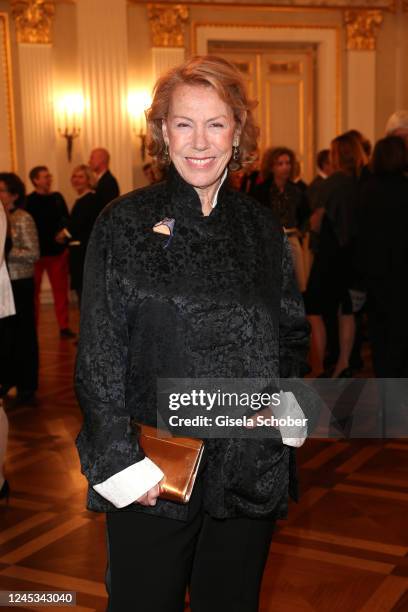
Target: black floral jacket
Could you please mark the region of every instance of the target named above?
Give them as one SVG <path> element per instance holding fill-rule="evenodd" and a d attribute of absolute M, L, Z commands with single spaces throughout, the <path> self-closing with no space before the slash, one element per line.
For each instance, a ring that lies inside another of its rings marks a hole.
<path fill-rule="evenodd" d="M 197 192 L 171 168 L 167 182 L 134 191 L 113 201 L 98 218 L 87 250 L 79 346 L 75 376 L 76 392 L 85 419 L 77 441 L 83 472 L 90 482 L 88 508 L 98 511 L 117 510 L 91 487 L 145 457 L 133 438 L 129 419 L 156 424 L 156 382 L 158 377 L 169 378 L 227 377 L 270 378 L 302 376 L 308 346 L 309 328 L 294 278 L 289 247 L 281 228 L 271 212 L 244 194 L 221 187 L 217 205 L 209 216 L 203 216 Z M 289 488 L 295 496 L 294 450 L 275 440 L 221 439 L 206 442 L 207 466 L 203 474 L 205 509 L 216 517 L 283 517 L 286 512 Z M 187 517 L 188 507 L 159 499 L 155 508 L 131 504 L 126 509 L 182 519 Z M 173 238 L 152 231 L 153 225 L 166 217 L 174 219 Z"/>

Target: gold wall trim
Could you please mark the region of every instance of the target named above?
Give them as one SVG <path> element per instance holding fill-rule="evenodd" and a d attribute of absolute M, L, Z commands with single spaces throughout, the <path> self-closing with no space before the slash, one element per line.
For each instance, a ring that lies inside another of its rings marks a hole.
<path fill-rule="evenodd" d="M 247 0 L 189 0 L 186 5 L 191 7 L 196 6 L 225 6 L 229 7 L 234 6 L 234 10 L 242 6 L 250 7 L 255 9 L 263 7 L 269 10 L 289 11 L 308 10 L 306 9 L 317 10 L 360 9 L 360 10 L 379 9 L 395 12 L 396 8 L 397 0 L 359 0 L 357 3 L 352 0 L 274 0 L 271 6 L 270 0 L 259 0 L 251 5 Z M 127 0 L 132 4 L 144 4 L 149 3 L 149 0 Z M 162 0 L 161 4 L 172 5 L 177 5 L 177 0 Z"/>
<path fill-rule="evenodd" d="M 16 172 L 17 168 L 16 142 L 15 131 L 15 125 L 14 102 L 11 55 L 10 36 L 8 14 L 4 13 L 0 13 L 0 23 L 4 33 L 4 46 L 1 55 L 3 58 L 2 67 L 1 65 L 2 77 L 5 78 L 7 93 L 8 125 L 8 140 L 11 163 L 11 171 Z"/>
<path fill-rule="evenodd" d="M 152 47 L 185 47 L 185 31 L 186 25 L 189 19 L 189 9 L 187 5 L 183 4 L 178 4 L 171 6 L 162 3 L 158 4 L 147 4 L 147 12 L 150 26 L 152 43 Z"/>
<path fill-rule="evenodd" d="M 11 13 L 14 19 L 17 35 L 17 43 L 42 44 L 52 44 L 52 22 L 55 12 L 55 4 L 53 1 L 39 0 L 12 0 L 11 5 Z"/>
<path fill-rule="evenodd" d="M 346 26 L 347 44 L 347 49 L 352 50 L 375 50 L 377 37 L 383 20 L 383 15 L 382 11 L 376 10 L 346 10 L 344 17 Z"/>
<path fill-rule="evenodd" d="M 336 129 L 337 133 L 341 133 L 342 129 L 342 115 L 343 111 L 342 90 L 342 64 L 341 41 L 343 27 L 338 25 L 310 24 L 283 24 L 255 23 L 244 24 L 238 23 L 221 22 L 215 23 L 210 22 L 192 21 L 190 27 L 191 55 L 197 55 L 197 29 L 204 27 L 227 28 L 245 29 L 252 28 L 267 29 L 265 28 L 276 29 L 303 29 L 326 30 L 331 30 L 335 31 L 336 39 Z"/>

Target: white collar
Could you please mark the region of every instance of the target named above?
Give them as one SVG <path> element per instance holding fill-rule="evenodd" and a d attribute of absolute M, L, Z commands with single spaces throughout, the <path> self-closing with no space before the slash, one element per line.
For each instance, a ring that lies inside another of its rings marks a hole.
<path fill-rule="evenodd" d="M 99 181 L 104 174 L 109 170 L 107 169 L 105 170 L 101 173 L 99 174 L 95 174 L 96 182 L 100 182 Z"/>
<path fill-rule="evenodd" d="M 220 189 L 226 178 L 228 173 L 228 168 L 226 168 L 222 177 L 219 185 L 215 193 L 211 207 L 214 209 L 216 207 L 218 200 L 218 196 Z"/>

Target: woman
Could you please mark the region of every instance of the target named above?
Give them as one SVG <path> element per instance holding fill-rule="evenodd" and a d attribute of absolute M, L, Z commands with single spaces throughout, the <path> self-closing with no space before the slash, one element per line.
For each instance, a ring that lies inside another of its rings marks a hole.
<path fill-rule="evenodd" d="M 78 195 L 71 212 L 67 225 L 57 236 L 57 242 L 64 243 L 68 238 L 71 285 L 71 289 L 75 290 L 80 305 L 81 301 L 83 278 L 83 270 L 87 245 L 94 224 L 98 214 L 95 192 L 91 188 L 91 182 L 92 176 L 90 168 L 83 163 L 73 169 L 71 177 L 71 183 Z"/>
<path fill-rule="evenodd" d="M 15 313 L 15 308 L 11 285 L 5 259 L 7 235 L 8 235 L 8 223 L 6 213 L 2 201 L 4 190 L 0 183 L 0 360 L 1 372 L 3 372 L 5 363 L 8 356 L 4 354 L 5 338 L 5 331 L 9 321 Z M 9 492 L 9 485 L 4 475 L 3 468 L 5 458 L 8 436 L 8 420 L 3 407 L 2 392 L 0 398 L 0 499 L 8 498 Z"/>
<path fill-rule="evenodd" d="M 23 209 L 25 202 L 25 185 L 15 173 L 0 173 L 0 185 L 1 199 L 8 212 L 11 227 L 12 247 L 7 257 L 16 310 L 16 315 L 10 322 L 9 332 L 10 336 L 9 352 L 6 370 L 8 374 L 3 386 L 5 391 L 13 386 L 17 386 L 17 395 L 14 403 L 24 403 L 33 400 L 38 386 L 38 344 L 35 320 L 34 295 L 34 264 L 39 258 L 39 247 L 37 230 L 33 219 L 30 214 Z"/>
<path fill-rule="evenodd" d="M 353 135 L 344 134 L 331 141 L 331 162 L 333 173 L 321 185 L 317 207 L 311 219 L 311 228 L 318 236 L 318 245 L 311 271 L 305 296 L 306 311 L 312 327 L 312 343 L 315 355 L 315 376 L 327 375 L 324 366 L 327 333 L 323 316 L 328 318 L 333 315 L 338 318 L 339 355 L 332 374 L 332 378 L 343 377 L 350 377 L 352 373 L 349 362 L 355 335 L 355 324 L 350 291 L 354 282 L 353 275 L 352 256 L 355 227 L 355 216 L 359 193 L 358 179 L 366 160 L 361 144 Z"/>
<path fill-rule="evenodd" d="M 290 243 L 299 290 L 304 293 L 306 287 L 306 275 L 301 244 L 299 239 L 300 233 L 305 227 L 310 212 L 308 202 L 304 190 L 294 183 L 297 162 L 293 151 L 285 147 L 266 149 L 262 161 L 262 170 L 263 182 L 253 188 L 251 195 L 274 212 L 282 225 Z"/>
<path fill-rule="evenodd" d="M 371 170 L 373 174 L 362 187 L 359 206 L 357 244 L 358 248 L 358 264 L 367 292 L 367 307 L 374 368 L 375 375 L 380 378 L 408 378 L 408 328 L 406 315 L 408 308 L 408 284 L 406 279 L 408 266 L 408 244 L 406 232 L 408 225 L 408 179 L 406 173 L 408 166 L 408 156 L 404 141 L 395 135 L 377 141 L 374 151 Z"/>
<path fill-rule="evenodd" d="M 261 440 L 206 440 L 206 461 L 196 481 L 191 500 L 186 506 L 159 498 L 159 482 L 164 474 L 146 457 L 133 437 L 129 422 L 133 415 L 139 422 L 156 425 L 156 387 L 158 378 L 241 377 L 269 377 L 301 375 L 308 343 L 308 326 L 303 314 L 301 298 L 295 287 L 289 248 L 282 231 L 271 212 L 241 193 L 228 189 L 225 179 L 228 169 L 238 169 L 256 149 L 257 131 L 243 82 L 237 69 L 220 57 L 195 57 L 161 77 L 155 87 L 153 103 L 147 115 L 151 136 L 150 153 L 169 166 L 168 181 L 124 195 L 106 208 L 97 220 L 88 248 L 75 387 L 84 416 L 84 424 L 77 441 L 83 471 L 90 482 L 88 508 L 107 513 L 109 611 L 140 610 L 146 612 L 183 611 L 185 591 L 188 584 L 192 611 L 227 610 L 254 612 L 258 609 L 258 595 L 275 519 L 286 515 L 289 486 L 293 493 L 293 450 L 280 442 L 265 453 Z M 265 467 L 262 484 L 254 473 L 261 464 Z M 254 458 L 245 462 L 246 453 Z"/>

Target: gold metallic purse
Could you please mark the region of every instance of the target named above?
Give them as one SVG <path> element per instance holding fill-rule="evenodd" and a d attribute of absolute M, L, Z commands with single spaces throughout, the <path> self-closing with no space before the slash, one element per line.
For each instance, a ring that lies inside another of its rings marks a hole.
<path fill-rule="evenodd" d="M 168 434 L 148 425 L 136 423 L 139 434 L 139 443 L 146 456 L 162 470 L 164 477 L 160 483 L 160 498 L 184 504 L 190 500 L 191 495 L 204 449 L 204 444 L 202 440 L 190 438 L 169 437 Z"/>

